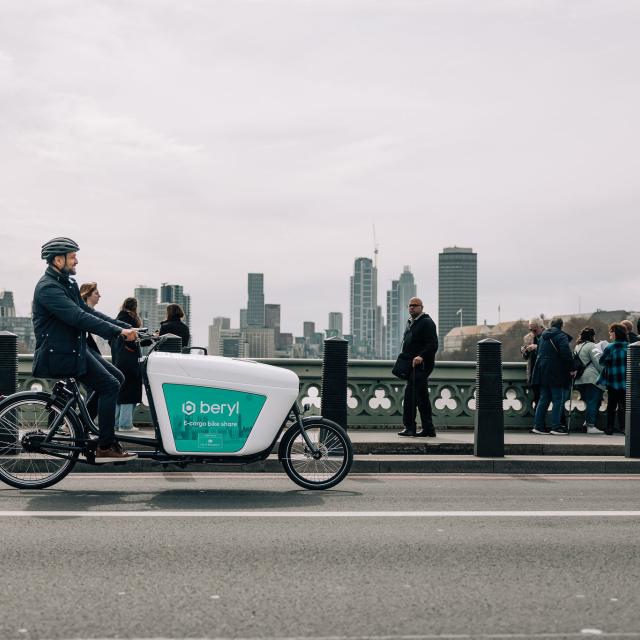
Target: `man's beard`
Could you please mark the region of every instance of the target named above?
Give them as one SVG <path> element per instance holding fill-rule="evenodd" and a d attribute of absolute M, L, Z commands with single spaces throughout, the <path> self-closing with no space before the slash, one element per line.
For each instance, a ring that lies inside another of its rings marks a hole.
<path fill-rule="evenodd" d="M 76 275 L 76 272 L 75 267 L 69 267 L 71 268 L 64 266 L 61 270 L 62 273 L 66 275 Z"/>

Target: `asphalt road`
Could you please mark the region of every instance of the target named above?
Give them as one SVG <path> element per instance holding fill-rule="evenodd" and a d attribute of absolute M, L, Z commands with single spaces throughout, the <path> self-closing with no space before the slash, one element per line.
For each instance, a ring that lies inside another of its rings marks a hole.
<path fill-rule="evenodd" d="M 28 491 L 0 488 L 1 573 L 0 606 L 0 638 L 406 638 L 521 638 L 640 637 L 640 477 L 486 476 L 353 476 L 331 492 L 299 491 L 286 477 L 262 474 L 104 475 L 77 474 L 49 490 Z"/>

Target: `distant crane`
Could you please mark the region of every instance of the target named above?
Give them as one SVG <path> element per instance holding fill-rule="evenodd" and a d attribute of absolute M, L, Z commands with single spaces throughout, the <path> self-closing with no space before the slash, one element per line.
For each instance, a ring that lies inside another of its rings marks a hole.
<path fill-rule="evenodd" d="M 379 245 L 377 241 L 376 234 L 375 223 L 372 224 L 373 230 L 374 254 L 374 267 L 377 268 L 377 259 L 379 251 Z"/>

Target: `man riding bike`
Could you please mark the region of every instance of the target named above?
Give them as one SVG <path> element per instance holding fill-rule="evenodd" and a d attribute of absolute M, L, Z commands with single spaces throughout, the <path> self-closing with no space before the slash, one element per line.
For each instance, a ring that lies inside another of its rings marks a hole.
<path fill-rule="evenodd" d="M 48 267 L 36 286 L 33 299 L 32 317 L 36 340 L 33 367 L 34 376 L 46 378 L 73 377 L 95 391 L 98 398 L 99 435 L 95 459 L 96 463 L 128 461 L 136 458 L 137 454 L 126 452 L 116 440 L 114 431 L 116 404 L 119 390 L 124 378 L 118 369 L 87 348 L 87 332 L 96 334 L 108 340 L 121 335 L 130 342 L 137 338 L 137 332 L 127 324 L 113 319 L 88 306 L 81 298 L 77 284 L 71 277 L 76 274 L 78 244 L 69 238 L 57 237 L 45 243 L 41 250 L 41 258 L 47 262 Z"/>

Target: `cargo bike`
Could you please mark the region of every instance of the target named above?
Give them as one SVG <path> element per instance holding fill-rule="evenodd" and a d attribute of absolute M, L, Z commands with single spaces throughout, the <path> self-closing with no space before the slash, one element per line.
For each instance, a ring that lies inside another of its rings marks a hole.
<path fill-rule="evenodd" d="M 299 379 L 295 373 L 286 369 L 252 361 L 206 355 L 192 349 L 182 353 L 169 353 L 156 349 L 167 338 L 140 334 L 139 343 L 151 349 L 139 360 L 154 431 L 154 437 L 118 436 L 119 441 L 136 452 L 139 458 L 163 465 L 173 464 L 183 468 L 188 465 L 212 463 L 237 465 L 265 460 L 275 448 L 279 438 L 278 457 L 290 479 L 305 489 L 328 489 L 342 481 L 348 474 L 353 460 L 352 446 L 346 431 L 336 423 L 319 416 L 304 416 L 298 404 Z M 60 481 L 79 463 L 94 465 L 98 428 L 89 415 L 85 401 L 76 379 L 66 378 L 55 383 L 50 393 L 31 391 L 19 392 L 0 400 L 0 479 L 11 486 L 23 489 L 46 488 Z"/>

